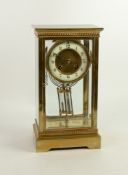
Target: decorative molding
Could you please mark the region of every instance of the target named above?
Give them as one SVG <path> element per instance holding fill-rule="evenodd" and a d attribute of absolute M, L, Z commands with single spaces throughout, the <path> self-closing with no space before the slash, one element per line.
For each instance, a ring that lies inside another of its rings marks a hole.
<path fill-rule="evenodd" d="M 99 37 L 99 31 L 85 31 L 81 32 L 77 31 L 79 32 L 70 31 L 66 32 L 62 31 L 47 31 L 49 32 L 41 31 L 35 31 L 35 33 L 38 37 L 51 38 L 61 37 L 59 38 L 64 37 L 73 37 L 77 38 L 82 37 Z"/>

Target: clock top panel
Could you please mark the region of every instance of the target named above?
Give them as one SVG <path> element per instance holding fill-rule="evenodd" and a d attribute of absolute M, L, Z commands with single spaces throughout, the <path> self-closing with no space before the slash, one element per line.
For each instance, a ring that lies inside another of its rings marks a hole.
<path fill-rule="evenodd" d="M 34 28 L 35 32 L 35 34 L 40 37 L 45 36 L 51 36 L 49 35 L 54 36 L 54 35 L 57 36 L 68 36 L 66 35 L 78 36 L 80 33 L 80 36 L 85 36 L 89 34 L 90 33 L 89 37 L 90 36 L 98 36 L 99 34 L 103 29 L 103 28 L 93 25 L 89 24 L 85 24 L 87 25 L 35 25 L 31 26 Z"/>
<path fill-rule="evenodd" d="M 103 28 L 97 26 L 92 24 L 87 24 L 83 25 L 33 25 L 31 26 L 35 29 L 43 29 L 41 30 L 46 29 L 101 29 L 102 31 Z"/>

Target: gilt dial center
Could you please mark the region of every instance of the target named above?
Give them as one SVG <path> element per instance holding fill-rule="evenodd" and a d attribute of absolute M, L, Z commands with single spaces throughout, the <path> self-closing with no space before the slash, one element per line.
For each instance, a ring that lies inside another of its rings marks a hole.
<path fill-rule="evenodd" d="M 81 64 L 81 58 L 80 56 L 75 50 L 71 49 L 65 49 L 61 51 L 57 56 L 55 62 L 56 66 L 60 72 L 62 72 L 64 74 L 69 75 L 74 73 L 80 68 Z"/>

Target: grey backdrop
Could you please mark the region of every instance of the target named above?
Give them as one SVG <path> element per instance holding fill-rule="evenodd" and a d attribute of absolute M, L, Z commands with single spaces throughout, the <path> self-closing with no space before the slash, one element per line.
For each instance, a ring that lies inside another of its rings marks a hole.
<path fill-rule="evenodd" d="M 127 164 L 128 154 L 128 79 L 128 9 L 127 11 L 128 4 L 127 0 L 115 0 L 111 1 L 99 0 L 95 1 L 91 0 L 24 0 L 18 0 L 0 0 L 0 162 L 1 166 L 0 170 L 0 174 L 8 175 L 13 174 L 26 175 L 31 173 L 31 175 L 37 174 L 41 175 L 42 174 L 48 175 L 53 174 L 74 174 L 74 175 L 87 173 L 91 175 L 107 174 L 111 175 L 128 174 Z M 100 42 L 99 77 L 99 99 L 98 124 L 102 138 L 102 150 L 79 150 L 57 151 L 46 153 L 36 154 L 34 149 L 33 138 L 32 124 L 34 120 L 35 112 L 35 46 L 34 33 L 31 27 L 32 24 L 94 24 L 106 28 L 101 34 Z"/>

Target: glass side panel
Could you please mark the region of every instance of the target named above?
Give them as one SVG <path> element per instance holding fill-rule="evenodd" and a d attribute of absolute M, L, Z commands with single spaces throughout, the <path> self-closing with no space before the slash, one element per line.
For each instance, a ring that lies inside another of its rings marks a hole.
<path fill-rule="evenodd" d="M 91 74 L 92 69 L 90 65 L 88 73 L 88 79 L 84 86 L 84 81 L 83 77 L 80 81 L 71 85 L 71 92 L 66 92 L 65 88 L 61 86 L 60 85 L 50 74 L 49 71 L 45 70 L 46 78 L 46 84 L 45 82 L 46 90 L 46 129 L 52 129 L 69 128 L 90 127 L 91 127 L 91 114 L 90 116 L 91 108 L 91 83 L 92 79 Z M 45 40 L 45 44 L 47 52 L 48 53 L 50 48 L 57 42 L 55 41 L 49 40 Z M 87 50 L 90 54 L 92 50 L 92 41 L 88 39 L 88 46 Z M 84 45 L 85 42 L 82 40 L 77 41 Z M 62 93 L 60 93 L 60 89 L 59 90 L 59 94 L 57 88 L 62 88 Z M 88 88 L 86 90 L 86 95 L 85 93 L 85 89 L 84 89 L 88 84 Z M 67 111 L 65 110 L 65 106 L 68 106 Z"/>

